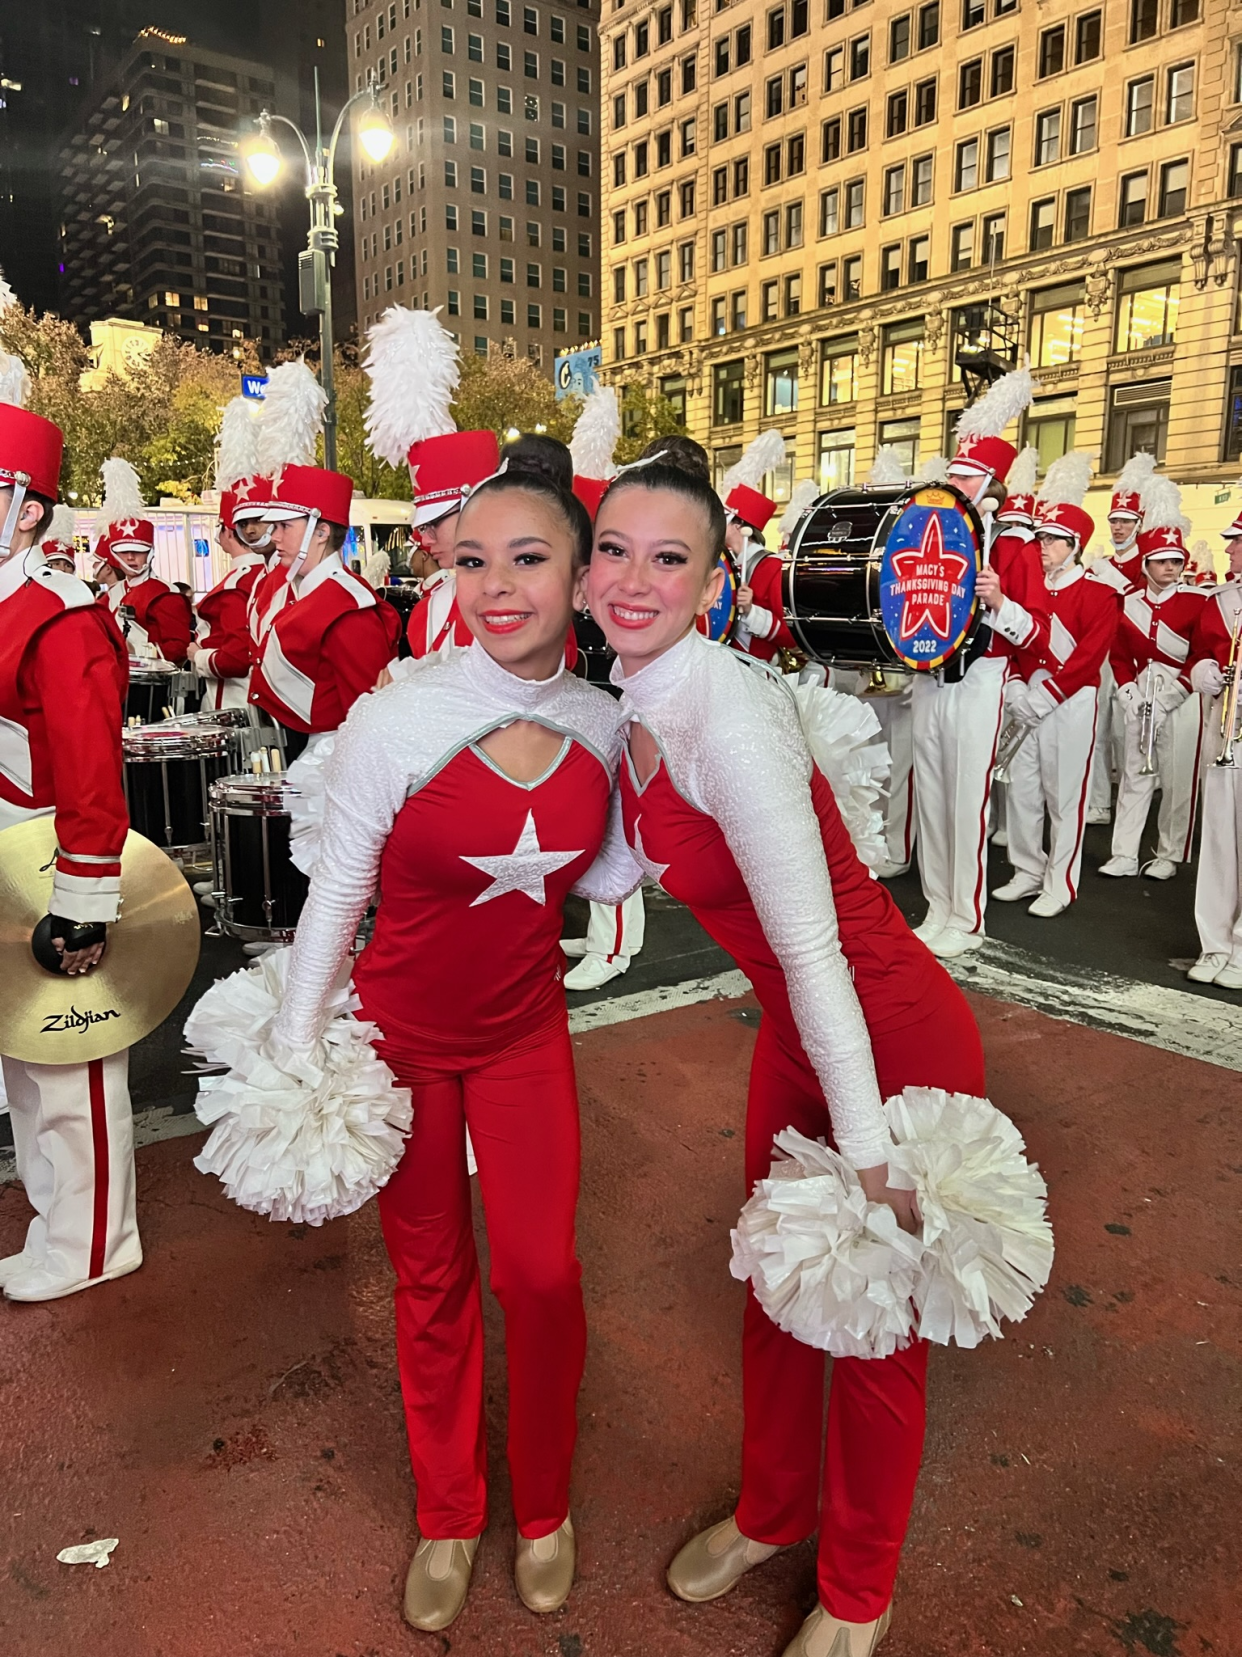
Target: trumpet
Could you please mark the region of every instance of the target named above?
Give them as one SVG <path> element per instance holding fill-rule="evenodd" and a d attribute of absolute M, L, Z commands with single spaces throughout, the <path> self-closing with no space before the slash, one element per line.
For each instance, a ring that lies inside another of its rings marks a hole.
<path fill-rule="evenodd" d="M 1234 748 L 1238 735 L 1239 692 L 1242 687 L 1238 674 L 1240 644 L 1242 644 L 1242 608 L 1241 606 L 1231 636 L 1230 648 L 1223 678 L 1220 730 L 1223 745 L 1221 753 L 1214 763 L 1220 767 L 1235 768 Z"/>
<path fill-rule="evenodd" d="M 994 782 L 1005 783 L 1009 782 L 1009 771 L 1013 760 L 1028 735 L 1033 728 L 1030 724 L 1015 717 L 1010 717 L 1002 730 L 998 743 L 993 778 Z"/>
<path fill-rule="evenodd" d="M 1143 776 L 1156 774 L 1155 751 L 1156 725 L 1155 714 L 1156 674 L 1154 661 L 1149 664 L 1145 675 L 1143 697 L 1139 719 L 1138 743 L 1143 759 L 1139 774 Z"/>

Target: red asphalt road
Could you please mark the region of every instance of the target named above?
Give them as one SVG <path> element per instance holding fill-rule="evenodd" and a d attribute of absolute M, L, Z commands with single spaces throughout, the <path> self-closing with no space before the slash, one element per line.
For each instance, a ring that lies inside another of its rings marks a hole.
<path fill-rule="evenodd" d="M 603 1029 L 578 1040 L 585 1134 L 581 1238 L 591 1336 L 574 1488 L 581 1575 L 569 1605 L 548 1620 L 525 1613 L 512 1588 L 498 1310 L 489 1302 L 493 1509 L 467 1610 L 446 1635 L 416 1635 L 399 1620 L 399 1599 L 413 1531 L 413 1507 L 392 1351 L 390 1277 L 373 1208 L 319 1230 L 273 1225 L 235 1209 L 190 1164 L 198 1140 L 172 1140 L 139 1153 L 139 1202 L 148 1262 L 137 1275 L 57 1304 L 0 1307 L 0 1652 L 5 1657 L 433 1657 L 776 1657 L 815 1598 L 811 1548 L 797 1547 L 749 1576 L 728 1599 L 697 1609 L 677 1603 L 662 1586 L 662 1565 L 695 1527 L 728 1513 L 737 1492 L 741 1288 L 727 1275 L 728 1232 L 741 1200 L 740 1127 L 754 1020 L 745 1003 L 715 1002 Z M 994 1100 L 1017 1120 L 1049 1180 L 1059 1253 L 1052 1283 L 1031 1318 L 1001 1344 L 933 1354 L 930 1441 L 884 1657 L 1237 1656 L 1242 1650 L 1239 1602 L 1240 1198 L 1239 1075 L 979 998 Z M 121 1538 L 108 1569 L 58 1565 L 57 1550 L 97 1535 Z M 28 1212 L 19 1186 L 0 1189 L 0 1253 L 18 1247 Z"/>

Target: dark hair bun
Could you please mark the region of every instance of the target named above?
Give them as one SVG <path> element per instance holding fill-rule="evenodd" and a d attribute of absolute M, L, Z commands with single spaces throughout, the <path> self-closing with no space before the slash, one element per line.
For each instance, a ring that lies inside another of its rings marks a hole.
<path fill-rule="evenodd" d="M 508 462 L 507 471 L 539 475 L 550 483 L 568 493 L 572 492 L 573 478 L 573 463 L 568 446 L 556 439 L 543 434 L 525 434 L 503 446 L 500 451 L 501 463 Z"/>
<path fill-rule="evenodd" d="M 639 459 L 656 458 L 700 475 L 710 483 L 710 464 L 707 450 L 694 440 L 682 434 L 667 434 L 650 441 L 643 450 Z"/>

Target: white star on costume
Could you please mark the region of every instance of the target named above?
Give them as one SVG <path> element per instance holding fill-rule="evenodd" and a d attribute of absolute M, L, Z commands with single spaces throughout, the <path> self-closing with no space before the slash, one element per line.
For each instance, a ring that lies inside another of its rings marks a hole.
<path fill-rule="evenodd" d="M 462 859 L 492 877 L 492 884 L 473 900 L 470 907 L 476 906 L 510 892 L 522 892 L 540 905 L 546 902 L 544 877 L 571 862 L 582 854 L 582 849 L 563 852 L 543 851 L 539 845 L 533 811 L 529 811 L 512 854 L 474 857 L 462 855 Z"/>
<path fill-rule="evenodd" d="M 635 827 L 635 843 L 633 849 L 634 856 L 646 874 L 658 884 L 662 883 L 662 877 L 670 865 L 666 863 L 662 864 L 652 861 L 645 852 L 642 842 L 641 829 L 641 824 L 637 823 Z"/>

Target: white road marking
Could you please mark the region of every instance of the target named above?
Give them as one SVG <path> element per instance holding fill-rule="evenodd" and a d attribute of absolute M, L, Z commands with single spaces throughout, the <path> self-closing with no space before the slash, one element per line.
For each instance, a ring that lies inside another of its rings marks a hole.
<path fill-rule="evenodd" d="M 946 964 L 956 980 L 964 987 L 990 997 L 1026 1006 L 1053 1018 L 1119 1035 L 1175 1054 L 1242 1072 L 1242 1008 L 1237 1004 L 1066 964 L 991 940 L 980 951 Z M 569 1014 L 570 1032 L 576 1035 L 714 999 L 739 999 L 751 989 L 744 973 L 736 969 L 574 1007 Z M 135 1148 L 177 1137 L 207 1132 L 194 1115 L 165 1107 L 139 1112 L 135 1118 Z M 0 1151 L 0 1183 L 16 1178 L 12 1150 Z"/>

